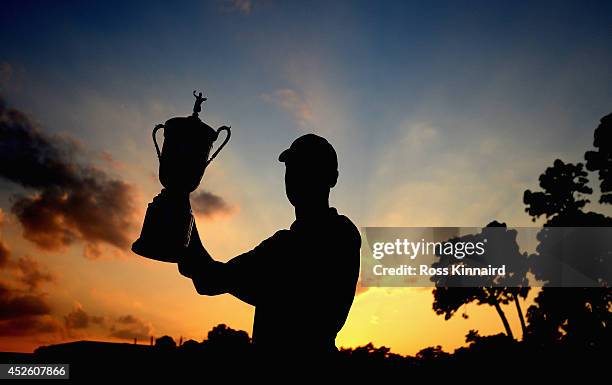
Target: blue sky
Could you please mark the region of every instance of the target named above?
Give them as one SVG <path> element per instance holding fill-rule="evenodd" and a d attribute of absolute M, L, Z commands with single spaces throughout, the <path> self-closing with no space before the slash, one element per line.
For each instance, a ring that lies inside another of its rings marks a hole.
<path fill-rule="evenodd" d="M 260 206 L 264 213 L 283 200 L 281 168 L 275 156 L 300 134 L 312 131 L 325 136 L 336 146 L 340 157 L 341 182 L 336 190 L 340 208 L 348 212 L 361 225 L 479 225 L 494 217 L 516 224 L 529 223 L 520 201 L 523 189 L 536 186 L 537 176 L 557 157 L 578 162 L 592 141 L 592 132 L 601 117 L 612 109 L 612 74 L 611 5 L 607 2 L 375 2 L 369 1 L 329 2 L 221 1 L 204 2 L 76 2 L 18 2 L 3 7 L 1 33 L 3 73 L 2 96 L 15 106 L 31 114 L 46 130 L 72 135 L 93 151 L 106 151 L 115 159 L 131 166 L 121 172 L 151 194 L 158 188 L 153 177 L 148 185 L 141 177 L 155 172 L 156 163 L 147 134 L 154 124 L 191 111 L 193 89 L 203 89 L 209 98 L 203 117 L 213 125 L 232 124 L 234 135 L 217 166 L 224 177 L 211 175 L 210 188 L 239 202 L 240 207 Z M 281 218 L 289 222 L 292 211 L 285 210 Z M 447 211 L 463 211 L 459 219 Z"/>

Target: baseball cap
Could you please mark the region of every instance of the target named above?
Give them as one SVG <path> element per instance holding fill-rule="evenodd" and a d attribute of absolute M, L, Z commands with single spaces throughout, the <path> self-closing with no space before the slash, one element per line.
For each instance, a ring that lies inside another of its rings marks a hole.
<path fill-rule="evenodd" d="M 336 151 L 330 143 L 323 137 L 313 134 L 307 134 L 297 138 L 290 146 L 279 155 L 279 161 L 285 163 L 310 164 L 333 171 L 337 171 L 338 167 L 338 163 Z"/>

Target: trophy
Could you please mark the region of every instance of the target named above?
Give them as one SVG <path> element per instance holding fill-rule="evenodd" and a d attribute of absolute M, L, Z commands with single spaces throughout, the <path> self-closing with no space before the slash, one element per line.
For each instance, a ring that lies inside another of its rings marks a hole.
<path fill-rule="evenodd" d="M 165 262 L 177 262 L 180 254 L 189 244 L 194 223 L 194 218 L 189 200 L 189 196 L 199 185 L 205 169 L 227 143 L 231 135 L 230 127 L 223 126 L 215 130 L 198 118 L 202 103 L 208 99 L 194 91 L 195 102 L 192 115 L 185 117 L 175 117 L 168 120 L 163 124 L 158 124 L 152 131 L 153 140 L 159 160 L 159 179 L 164 188 L 148 205 L 140 236 L 132 245 L 133 252 L 144 257 Z M 225 139 L 209 159 L 213 144 L 222 130 L 226 132 Z M 164 128 L 164 141 L 161 152 L 156 139 L 156 133 L 160 128 Z"/>

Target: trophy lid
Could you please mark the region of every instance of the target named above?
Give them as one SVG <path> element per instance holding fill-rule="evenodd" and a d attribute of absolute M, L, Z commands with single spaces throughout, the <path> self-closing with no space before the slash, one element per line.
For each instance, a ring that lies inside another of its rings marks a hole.
<path fill-rule="evenodd" d="M 195 98 L 192 115 L 185 117 L 177 117 L 167 120 L 165 124 L 164 137 L 179 135 L 183 136 L 184 135 L 194 136 L 193 139 L 203 139 L 213 142 L 217 137 L 217 133 L 214 129 L 199 118 L 199 114 L 202 110 L 202 104 L 208 99 L 202 96 L 202 91 L 197 94 L 195 89 L 192 94 Z"/>
<path fill-rule="evenodd" d="M 217 132 L 209 125 L 199 119 L 199 117 L 191 115 L 186 117 L 175 117 L 168 120 L 165 123 L 164 137 L 167 138 L 171 136 L 193 136 L 193 139 L 207 139 L 211 141 L 216 140 Z"/>

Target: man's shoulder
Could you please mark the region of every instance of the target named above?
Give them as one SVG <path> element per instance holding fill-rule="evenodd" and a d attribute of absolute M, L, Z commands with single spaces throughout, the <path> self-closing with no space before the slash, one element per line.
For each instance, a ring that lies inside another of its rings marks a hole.
<path fill-rule="evenodd" d="M 361 239 L 360 232 L 355 224 L 346 216 L 341 214 L 337 214 L 335 220 L 336 224 L 335 225 L 336 229 L 335 230 L 343 236 L 349 242 L 353 243 L 359 247 L 360 247 L 361 243 Z"/>
<path fill-rule="evenodd" d="M 260 243 L 260 246 L 272 245 L 275 244 L 288 241 L 291 237 L 291 231 L 286 229 L 283 229 L 276 231 L 273 235 L 264 240 Z"/>
<path fill-rule="evenodd" d="M 345 245 L 348 243 L 352 246 L 359 248 L 361 245 L 361 239 L 360 232 L 356 225 L 346 216 L 338 213 L 334 210 L 334 214 L 328 217 L 328 219 L 320 222 L 314 226 L 309 226 L 305 228 L 292 226 L 290 229 L 283 229 L 276 231 L 273 235 L 261 242 L 258 248 L 263 248 L 274 247 L 294 242 L 297 234 L 308 234 L 318 236 L 322 232 L 334 237 L 338 241 Z"/>

